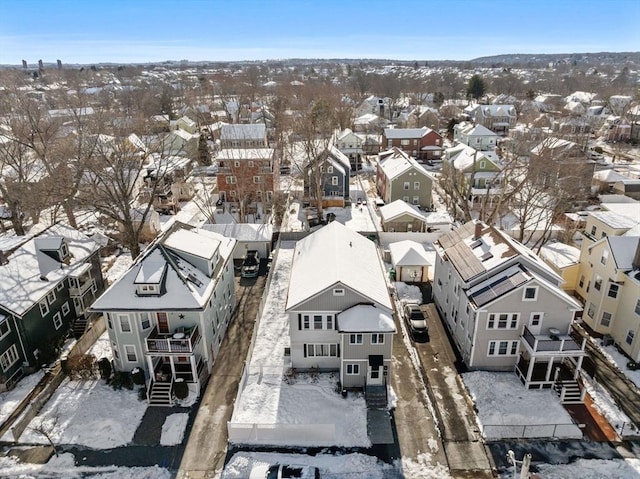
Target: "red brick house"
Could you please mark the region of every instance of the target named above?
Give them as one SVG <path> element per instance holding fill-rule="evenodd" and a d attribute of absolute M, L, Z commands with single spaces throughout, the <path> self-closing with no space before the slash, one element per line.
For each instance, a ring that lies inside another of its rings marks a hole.
<path fill-rule="evenodd" d="M 221 150 L 217 157 L 218 165 L 217 181 L 219 197 L 222 201 L 236 203 L 242 200 L 249 204 L 260 202 L 268 204 L 271 202 L 277 183 L 278 168 L 276 164 L 276 159 L 273 148 L 226 148 Z"/>
<path fill-rule="evenodd" d="M 435 131 L 426 127 L 420 128 L 389 128 L 385 129 L 383 135 L 382 148 L 387 149 L 397 147 L 409 155 L 421 161 L 441 160 L 443 138 Z"/>

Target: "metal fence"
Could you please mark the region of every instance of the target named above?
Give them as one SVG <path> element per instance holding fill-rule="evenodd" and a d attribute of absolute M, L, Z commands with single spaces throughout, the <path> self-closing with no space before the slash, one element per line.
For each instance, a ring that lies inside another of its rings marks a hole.
<path fill-rule="evenodd" d="M 547 424 L 525 425 L 509 425 L 505 424 L 495 425 L 488 424 L 482 426 L 482 432 L 484 437 L 488 439 L 508 439 L 531 438 L 546 438 L 550 437 L 561 438 L 582 438 L 583 434 L 581 429 L 577 424 L 571 423 L 563 424 Z"/>

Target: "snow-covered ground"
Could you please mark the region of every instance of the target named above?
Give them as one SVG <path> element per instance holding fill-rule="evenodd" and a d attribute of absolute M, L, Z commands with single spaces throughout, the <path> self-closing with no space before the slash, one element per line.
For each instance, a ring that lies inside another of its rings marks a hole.
<path fill-rule="evenodd" d="M 627 460 L 617 459 L 609 460 L 587 459 L 579 459 L 569 464 L 541 464 L 537 465 L 538 473 L 541 478 L 548 479 L 566 479 L 570 478 L 591 479 L 629 479 L 640 478 L 640 460 Z"/>
<path fill-rule="evenodd" d="M 316 378 L 306 374 L 298 374 L 294 381 L 285 382 L 283 374 L 288 368 L 288 358 L 284 358 L 284 348 L 289 346 L 288 317 L 284 312 L 288 287 L 288 283 L 295 243 L 287 243 L 282 245 L 273 268 L 271 285 L 268 291 L 264 310 L 258 326 L 256 340 L 248 369 L 248 376 L 234 409 L 231 423 L 244 426 L 256 424 L 268 427 L 275 424 L 294 428 L 300 425 L 317 425 L 334 431 L 332 438 L 315 438 L 310 435 L 306 439 L 300 438 L 295 444 L 307 446 L 370 446 L 366 425 L 366 405 L 362 395 L 352 394 L 344 399 L 336 388 L 337 378 L 330 374 L 319 374 Z M 291 440 L 283 434 L 277 439 L 271 440 L 270 443 L 291 444 Z M 248 439 L 246 443 L 261 442 L 257 439 Z"/>
<path fill-rule="evenodd" d="M 160 467 L 126 467 L 106 466 L 100 467 L 74 466 L 74 455 L 66 453 L 58 456 L 54 456 L 45 464 L 20 463 L 14 457 L 0 457 L 0 476 L 4 478 L 45 479 L 79 479 L 85 477 L 90 477 L 97 479 L 168 479 L 172 477 L 171 472 Z"/>
<path fill-rule="evenodd" d="M 421 304 L 423 299 L 421 290 L 418 286 L 412 285 L 402 282 L 395 282 L 394 285 L 397 295 L 398 300 L 405 303 L 414 303 Z"/>
<path fill-rule="evenodd" d="M 189 417 L 188 413 L 177 413 L 168 416 L 163 424 L 162 429 L 160 444 L 167 446 L 176 445 L 182 442 Z"/>
<path fill-rule="evenodd" d="M 19 381 L 14 389 L 1 393 L 0 394 L 0 423 L 6 420 L 13 412 L 16 408 L 29 393 L 38 383 L 45 373 L 41 370 L 26 377 Z"/>
<path fill-rule="evenodd" d="M 616 347 L 612 345 L 608 345 L 610 346 L 602 347 L 601 345 L 601 349 L 605 355 L 609 358 L 611 362 L 617 366 L 635 385 L 640 388 L 640 369 L 634 371 L 627 368 L 628 358 L 618 351 Z"/>
<path fill-rule="evenodd" d="M 477 408 L 479 425 L 485 438 L 490 439 L 528 437 L 547 437 L 553 435 L 554 430 L 557 437 L 570 438 L 582 438 L 582 433 L 551 390 L 527 390 L 513 372 L 498 372 L 476 371 L 461 374 L 462 378 Z"/>

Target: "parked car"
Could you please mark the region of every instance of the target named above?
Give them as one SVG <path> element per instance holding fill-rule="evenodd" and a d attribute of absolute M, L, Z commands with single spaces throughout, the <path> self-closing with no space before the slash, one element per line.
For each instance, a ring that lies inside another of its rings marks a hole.
<path fill-rule="evenodd" d="M 248 278 L 257 277 L 259 270 L 259 255 L 257 250 L 248 250 L 245 256 L 243 263 L 241 267 L 241 277 Z"/>
<path fill-rule="evenodd" d="M 320 476 L 318 468 L 312 466 L 294 465 L 265 465 L 255 466 L 251 471 L 249 479 L 284 479 L 289 478 L 312 479 L 320 479 Z"/>
<path fill-rule="evenodd" d="M 428 327 L 426 319 L 423 312 L 418 304 L 406 304 L 404 308 L 404 315 L 406 323 L 411 333 L 416 334 L 424 334 L 428 332 Z"/>

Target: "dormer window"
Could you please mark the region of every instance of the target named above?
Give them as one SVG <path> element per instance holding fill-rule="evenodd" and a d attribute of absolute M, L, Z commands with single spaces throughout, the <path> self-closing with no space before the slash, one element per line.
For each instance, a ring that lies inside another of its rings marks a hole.
<path fill-rule="evenodd" d="M 69 254 L 68 246 L 64 240 L 61 244 L 60 253 L 61 251 L 61 257 L 63 260 L 67 258 Z"/>
<path fill-rule="evenodd" d="M 139 294 L 146 295 L 154 294 L 158 294 L 158 285 L 152 284 L 143 284 L 139 285 L 139 291 L 138 289 Z"/>

